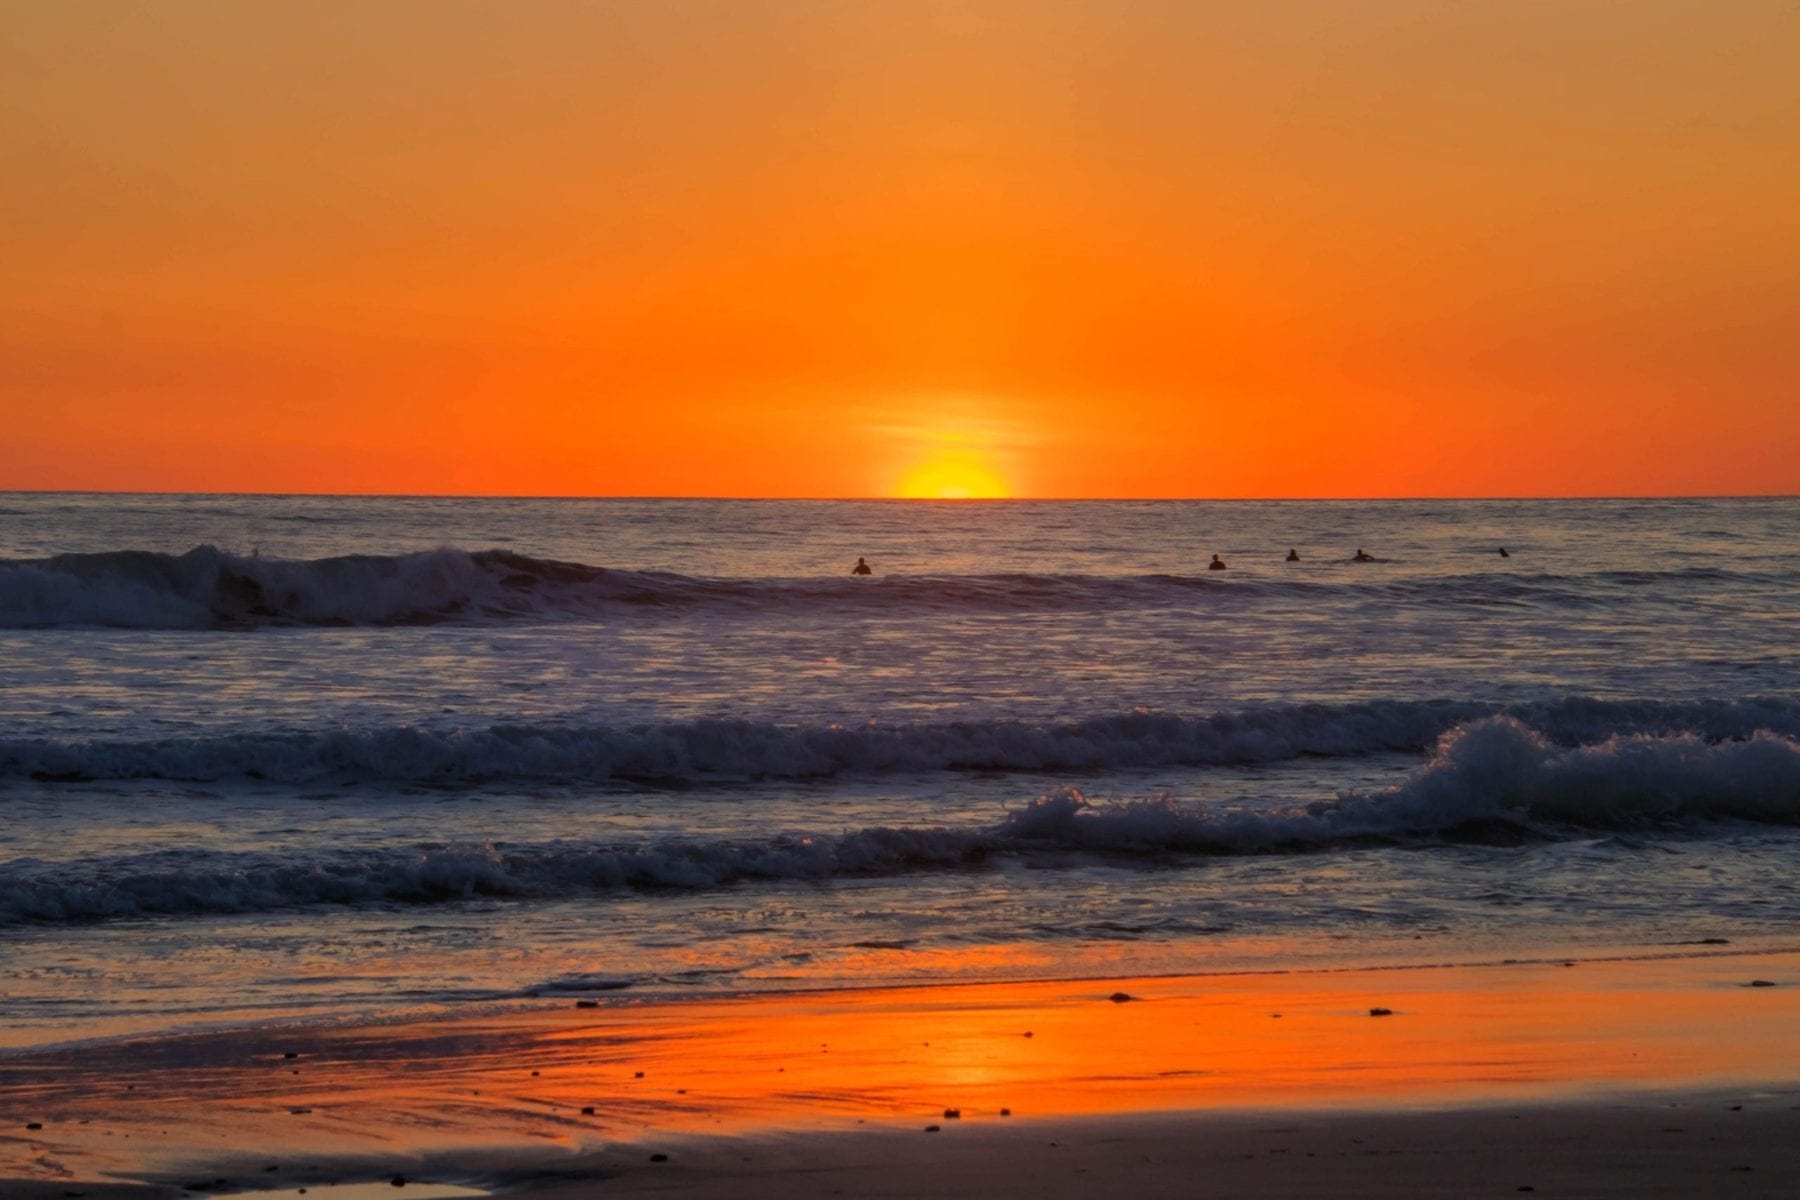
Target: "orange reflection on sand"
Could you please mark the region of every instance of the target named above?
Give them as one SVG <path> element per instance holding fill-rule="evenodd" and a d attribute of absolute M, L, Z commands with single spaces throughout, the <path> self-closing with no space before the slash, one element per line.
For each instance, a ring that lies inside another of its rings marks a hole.
<path fill-rule="evenodd" d="M 929 1115 L 951 1106 L 971 1118 L 1014 1112 L 1047 1115 L 1225 1106 L 1302 1106 L 1341 1103 L 1424 1104 L 1623 1085 L 1752 1078 L 1800 1044 L 1796 994 L 1743 988 L 1721 979 L 1696 979 L 1693 964 L 1634 963 L 1124 981 L 1115 986 L 1135 999 L 1111 1001 L 1114 984 L 1032 984 L 838 993 L 621 1011 L 546 1036 L 580 1059 L 597 1043 L 630 1050 L 566 1081 L 603 1109 L 609 1095 L 677 1097 L 702 1125 L 795 1125 L 835 1115 Z"/>
<path fill-rule="evenodd" d="M 501 1015 L 329 1030 L 264 1030 L 72 1048 L 0 1059 L 0 1109 L 45 1123 L 29 1144 L 0 1145 L 0 1176 L 30 1176 L 39 1148 L 87 1173 L 234 1153 L 345 1156 L 548 1145 L 573 1150 L 660 1133 L 799 1129 L 867 1121 L 938 1122 L 953 1108 L 966 1120 L 1188 1109 L 1382 1107 L 1517 1101 L 1628 1087 L 1716 1086 L 1790 1080 L 1800 1031 L 1800 954 L 1639 961 L 905 988 L 579 1008 L 569 1004 Z M 1748 987 L 1759 976 L 1791 986 Z"/>

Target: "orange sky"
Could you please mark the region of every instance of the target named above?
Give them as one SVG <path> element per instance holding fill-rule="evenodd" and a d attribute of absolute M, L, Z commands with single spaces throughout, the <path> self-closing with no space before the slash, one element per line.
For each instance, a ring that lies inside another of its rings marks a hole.
<path fill-rule="evenodd" d="M 841 496 L 957 492 L 1052 496 L 1450 495 L 1800 492 L 1800 11 L 1787 1 L 1249 0 L 654 0 L 623 2 L 0 0 L 0 488 Z"/>

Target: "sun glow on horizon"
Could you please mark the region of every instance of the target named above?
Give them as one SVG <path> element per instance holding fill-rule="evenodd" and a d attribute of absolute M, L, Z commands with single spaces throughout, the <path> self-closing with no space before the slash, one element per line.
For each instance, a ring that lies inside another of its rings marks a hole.
<path fill-rule="evenodd" d="M 972 450 L 959 449 L 938 451 L 911 466 L 902 476 L 891 494 L 897 499 L 957 500 L 966 499 L 1004 499 L 1012 497 L 1013 489 L 986 455 Z"/>

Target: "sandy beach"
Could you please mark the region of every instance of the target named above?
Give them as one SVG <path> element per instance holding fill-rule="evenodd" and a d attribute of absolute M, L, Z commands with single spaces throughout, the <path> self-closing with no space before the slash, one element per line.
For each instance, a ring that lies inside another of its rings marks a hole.
<path fill-rule="evenodd" d="M 1793 1139 L 1800 1117 L 1800 953 L 1674 948 L 1646 957 L 1419 968 L 853 990 L 670 1003 L 561 1001 L 483 1016 L 381 1025 L 243 1031 L 76 1046 L 0 1059 L 0 1167 L 7 1196 L 113 1195 L 101 1182 L 141 1184 L 148 1194 L 298 1194 L 299 1186 L 354 1200 L 360 1184 L 391 1187 L 398 1176 L 413 1197 L 527 1190 L 570 1200 L 595 1195 L 1190 1195 L 1479 1195 L 1531 1189 L 1554 1195 L 1787 1195 L 1800 1181 Z"/>

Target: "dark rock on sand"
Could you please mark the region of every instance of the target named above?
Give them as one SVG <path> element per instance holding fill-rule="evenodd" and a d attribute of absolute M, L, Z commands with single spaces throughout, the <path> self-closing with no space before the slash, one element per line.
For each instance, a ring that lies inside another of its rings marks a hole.
<path fill-rule="evenodd" d="M 1774 981 L 1757 979 L 1750 982 L 1748 986 L 1754 988 L 1764 988 L 1777 986 Z"/>
<path fill-rule="evenodd" d="M 42 1122 L 32 1122 L 27 1124 L 23 1127 L 28 1131 L 37 1131 L 43 1128 Z"/>
<path fill-rule="evenodd" d="M 597 1009 L 599 1006 L 599 1002 L 595 1000 L 577 1000 L 574 1006 L 578 1009 Z"/>
<path fill-rule="evenodd" d="M 650 1155 L 648 1160 L 654 1163 L 660 1163 L 669 1161 L 669 1154 L 658 1152 Z"/>
<path fill-rule="evenodd" d="M 931 1124 L 924 1127 L 924 1132 L 933 1133 L 939 1132 L 941 1130 L 941 1126 L 936 1124 Z"/>
<path fill-rule="evenodd" d="M 1107 998 L 1114 1003 L 1123 1003 L 1132 1001 L 1138 999 L 1127 993 L 1120 991 L 1112 994 Z"/>
<path fill-rule="evenodd" d="M 596 1110 L 594 1106 L 585 1106 L 580 1110 L 582 1115 L 587 1116 L 595 1116 Z"/>
<path fill-rule="evenodd" d="M 946 1108 L 943 1112 L 944 1119 L 960 1119 L 961 1115 L 959 1108 Z"/>
<path fill-rule="evenodd" d="M 1384 1007 L 1371 1007 L 1368 1014 L 1372 1017 L 1381 1017 L 1393 1015 L 1392 1010 Z"/>

